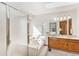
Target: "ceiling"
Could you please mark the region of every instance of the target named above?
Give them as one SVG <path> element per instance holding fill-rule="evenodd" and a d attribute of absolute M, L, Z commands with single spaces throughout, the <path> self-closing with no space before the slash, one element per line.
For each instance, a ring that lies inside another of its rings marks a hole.
<path fill-rule="evenodd" d="M 72 5 L 77 3 L 69 3 L 69 2 L 4 2 L 10 5 L 10 6 L 12 6 L 26 13 L 29 12 L 30 14 L 32 14 L 32 15 L 40 15 L 49 12 L 49 11 L 52 12 L 52 11 L 54 8 L 62 7 L 62 6 Z M 50 11 L 51 10 L 51 11 Z"/>

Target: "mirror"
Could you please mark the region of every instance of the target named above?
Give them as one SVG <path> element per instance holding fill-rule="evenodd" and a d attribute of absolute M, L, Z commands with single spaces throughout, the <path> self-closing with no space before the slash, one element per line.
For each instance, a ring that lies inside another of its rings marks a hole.
<path fill-rule="evenodd" d="M 70 18 L 65 20 L 59 21 L 59 35 L 72 35 L 72 18 Z"/>
<path fill-rule="evenodd" d="M 60 32 L 59 30 L 60 33 L 59 34 L 63 35 L 67 35 L 67 20 L 63 21 L 59 21 L 59 26 L 60 26 L 59 28 Z"/>
<path fill-rule="evenodd" d="M 72 35 L 72 18 L 70 18 L 64 17 L 66 18 L 63 17 L 61 18 L 60 18 L 55 22 L 53 22 L 49 23 L 49 29 L 50 35 L 68 35 Z M 56 17 L 56 19 L 57 19 L 57 18 Z M 58 30 L 57 31 L 57 29 L 58 29 Z M 51 34 L 51 33 L 52 33 L 53 34 Z"/>
<path fill-rule="evenodd" d="M 56 35 L 57 33 L 57 22 L 50 22 L 49 25 L 49 29 L 50 35 Z"/>

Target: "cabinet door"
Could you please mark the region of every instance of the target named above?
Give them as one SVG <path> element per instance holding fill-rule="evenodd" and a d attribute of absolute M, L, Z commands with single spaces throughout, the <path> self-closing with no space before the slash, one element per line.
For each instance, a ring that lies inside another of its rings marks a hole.
<path fill-rule="evenodd" d="M 60 49 L 67 49 L 67 40 L 63 39 L 60 39 Z"/>
<path fill-rule="evenodd" d="M 48 44 L 50 48 L 59 48 L 59 40 L 57 38 L 53 38 L 48 40 Z"/>
<path fill-rule="evenodd" d="M 52 46 L 52 39 L 49 38 L 48 41 L 48 47 L 51 48 Z"/>
<path fill-rule="evenodd" d="M 73 51 L 76 49 L 73 47 L 75 47 L 75 43 L 71 42 L 68 42 L 68 50 Z"/>
<path fill-rule="evenodd" d="M 79 42 L 74 42 L 74 48 L 76 52 L 79 52 Z"/>
<path fill-rule="evenodd" d="M 79 42 L 74 40 L 70 41 L 68 43 L 68 50 L 76 52 L 79 52 Z"/>

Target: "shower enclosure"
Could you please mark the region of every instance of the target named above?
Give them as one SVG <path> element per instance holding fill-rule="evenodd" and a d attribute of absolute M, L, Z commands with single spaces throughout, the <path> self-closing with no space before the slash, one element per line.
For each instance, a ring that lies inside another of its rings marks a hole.
<path fill-rule="evenodd" d="M 17 9 L 11 6 L 7 5 L 7 4 L 2 2 L 1 4 L 0 2 L 0 56 L 13 55 L 13 53 L 17 50 L 13 48 L 17 48 L 18 46 L 18 49 L 23 48 L 23 49 L 26 48 L 27 50 L 27 41 L 28 43 L 27 36 L 27 15 L 26 15 Z M 19 52 L 24 53 L 22 51 Z M 10 50 L 13 49 L 12 51 Z"/>
<path fill-rule="evenodd" d="M 36 37 L 38 33 L 38 35 L 39 35 L 41 34 L 37 31 L 36 27 L 33 27 L 32 29 L 32 24 L 33 26 L 32 21 L 32 15 L 28 15 L 17 9 L 3 2 L 1 2 L 0 5 L 0 56 L 45 56 L 47 54 L 48 48 L 44 43 L 46 38 L 44 36 L 40 36 L 38 38 L 36 41 L 33 36 L 31 40 L 30 36 L 31 38 L 31 35 L 35 34 Z"/>

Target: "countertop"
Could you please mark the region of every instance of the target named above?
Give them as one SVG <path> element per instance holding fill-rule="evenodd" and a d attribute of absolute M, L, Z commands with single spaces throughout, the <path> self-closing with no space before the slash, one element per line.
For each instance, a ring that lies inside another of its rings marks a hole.
<path fill-rule="evenodd" d="M 79 40 L 79 37 L 70 35 L 59 35 L 55 36 L 47 36 L 50 37 L 61 38 L 72 39 Z"/>

